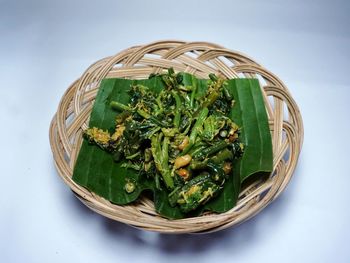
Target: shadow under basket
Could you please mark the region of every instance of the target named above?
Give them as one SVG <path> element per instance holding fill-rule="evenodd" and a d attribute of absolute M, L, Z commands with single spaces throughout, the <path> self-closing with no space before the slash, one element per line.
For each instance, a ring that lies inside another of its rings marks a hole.
<path fill-rule="evenodd" d="M 298 107 L 287 88 L 280 79 L 247 56 L 212 43 L 202 42 L 162 41 L 142 46 L 131 47 L 113 56 L 102 59 L 90 66 L 81 77 L 68 88 L 60 102 L 57 112 L 53 118 L 50 128 L 50 142 L 56 167 L 60 176 L 73 191 L 79 200 L 95 212 L 117 221 L 125 223 L 138 228 L 165 233 L 198 233 L 218 231 L 241 223 L 255 215 L 281 194 L 290 180 L 296 166 L 303 140 L 303 123 Z M 238 203 L 234 208 L 222 214 L 206 213 L 198 217 L 175 220 L 170 220 L 162 217 L 155 212 L 152 200 L 146 197 L 142 197 L 135 203 L 124 206 L 116 205 L 78 185 L 72 179 L 73 168 L 82 142 L 82 132 L 87 126 L 95 97 L 102 79 L 107 78 L 117 78 L 140 79 L 147 78 L 152 73 L 159 73 L 171 67 L 176 71 L 188 72 L 200 78 L 208 78 L 208 73 L 215 73 L 227 78 L 257 78 L 262 88 L 271 131 L 274 157 L 273 162 L 274 166 L 271 174 L 253 182 L 244 185 L 240 194 Z"/>

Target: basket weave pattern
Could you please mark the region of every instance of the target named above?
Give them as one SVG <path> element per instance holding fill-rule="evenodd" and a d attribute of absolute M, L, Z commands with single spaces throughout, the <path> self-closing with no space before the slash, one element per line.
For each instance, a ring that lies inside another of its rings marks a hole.
<path fill-rule="evenodd" d="M 203 42 L 160 41 L 148 45 L 132 47 L 121 52 L 116 55 L 99 60 L 88 68 L 83 75 L 70 86 L 64 95 L 59 105 L 58 110 L 52 121 L 50 129 L 50 141 L 56 167 L 60 176 L 82 202 L 91 209 L 109 218 L 143 229 L 167 233 L 185 233 L 217 231 L 240 223 L 255 215 L 277 197 L 284 189 L 290 180 L 298 159 L 302 144 L 303 136 L 303 127 L 302 120 L 298 107 L 286 87 L 279 78 L 245 55 L 224 48 L 215 44 Z M 169 220 L 160 216 L 155 212 L 153 202 L 144 197 L 132 204 L 125 206 L 118 206 L 76 184 L 72 179 L 73 168 L 82 142 L 82 132 L 87 126 L 92 108 L 102 78 L 120 78 L 139 79 L 146 78 L 152 73 L 159 73 L 171 67 L 176 71 L 182 71 L 190 73 L 202 78 L 208 78 L 208 73 L 215 73 L 227 78 L 258 78 L 262 89 L 269 120 L 273 143 L 274 161 L 274 170 L 268 179 L 257 181 L 242 190 L 237 205 L 228 212 L 220 214 L 208 213 L 199 217 L 176 220 Z"/>

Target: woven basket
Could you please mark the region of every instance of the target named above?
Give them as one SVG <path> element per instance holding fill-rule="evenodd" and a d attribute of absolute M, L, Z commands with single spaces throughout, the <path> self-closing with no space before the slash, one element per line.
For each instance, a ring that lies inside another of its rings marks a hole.
<path fill-rule="evenodd" d="M 204 42 L 159 41 L 148 45 L 131 47 L 113 56 L 102 59 L 90 66 L 83 75 L 70 86 L 64 95 L 59 105 L 58 110 L 52 121 L 50 129 L 50 141 L 56 166 L 60 176 L 82 202 L 94 211 L 107 217 L 136 227 L 148 230 L 167 233 L 187 233 L 215 231 L 239 224 L 258 213 L 278 196 L 284 189 L 290 180 L 297 163 L 303 140 L 303 127 L 302 120 L 298 107 L 286 87 L 279 78 L 245 55 L 224 48 L 218 45 Z M 160 216 L 155 212 L 153 202 L 145 197 L 134 203 L 126 206 L 119 206 L 114 204 L 78 185 L 72 179 L 72 172 L 82 141 L 82 132 L 87 126 L 95 97 L 102 78 L 120 78 L 139 79 L 146 78 L 152 73 L 158 73 L 171 67 L 178 71 L 188 72 L 202 78 L 207 78 L 209 73 L 216 73 L 228 78 L 258 78 L 262 87 L 273 141 L 274 163 L 274 170 L 268 179 L 257 181 L 242 189 L 237 205 L 228 212 L 220 214 L 208 213 L 199 217 L 176 220 L 169 220 Z"/>

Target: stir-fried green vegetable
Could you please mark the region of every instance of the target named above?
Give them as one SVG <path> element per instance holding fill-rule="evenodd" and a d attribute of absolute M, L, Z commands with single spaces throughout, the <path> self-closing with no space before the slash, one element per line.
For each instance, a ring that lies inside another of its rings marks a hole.
<path fill-rule="evenodd" d="M 232 162 L 234 158 L 239 158 L 243 152 L 243 145 L 239 140 L 239 128 L 228 116 L 234 101 L 227 89 L 225 80 L 212 74 L 209 75 L 208 88 L 206 93 L 199 97 L 195 81 L 191 86 L 184 85 L 182 73 L 177 74 L 170 68 L 167 74 L 160 75 L 166 88 L 158 93 L 146 86 L 138 84 L 132 86 L 129 92 L 131 102 L 127 104 L 112 100 L 109 105 L 116 111 L 115 128 L 113 132 L 94 127 L 87 129 L 84 134 L 89 142 L 98 146 L 112 155 L 115 161 L 124 167 L 135 170 L 154 181 L 157 189 L 166 189 L 168 193 L 168 199 L 171 206 L 178 206 L 184 214 L 196 209 L 210 200 L 219 195 L 232 169 Z M 125 193 L 132 194 L 137 186 L 135 181 L 127 181 L 124 186 Z"/>

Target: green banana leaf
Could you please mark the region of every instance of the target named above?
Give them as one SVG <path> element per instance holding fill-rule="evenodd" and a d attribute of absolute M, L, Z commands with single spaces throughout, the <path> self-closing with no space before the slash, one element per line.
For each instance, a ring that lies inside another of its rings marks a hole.
<path fill-rule="evenodd" d="M 241 140 L 245 146 L 245 151 L 241 159 L 234 161 L 234 171 L 225 184 L 221 194 L 200 209 L 189 214 L 183 214 L 178 207 L 171 207 L 168 201 L 167 191 L 156 189 L 153 180 L 142 177 L 136 170 L 121 167 L 121 165 L 113 161 L 112 156 L 95 145 L 90 145 L 84 138 L 73 172 L 73 180 L 80 185 L 114 203 L 120 205 L 124 205 L 134 201 L 145 191 L 152 191 L 156 211 L 164 217 L 175 219 L 198 215 L 203 211 L 208 210 L 216 212 L 224 212 L 234 207 L 238 199 L 241 183 L 254 174 L 261 172 L 272 172 L 272 158 L 273 160 L 271 137 L 268 125 L 267 116 L 261 91 L 258 81 L 254 79 L 233 79 L 228 81 L 228 89 L 235 100 L 235 104 L 229 116 L 241 127 Z M 147 86 L 155 92 L 159 92 L 165 88 L 159 76 L 144 80 L 108 79 L 102 80 L 91 114 L 89 127 L 95 126 L 113 132 L 116 113 L 109 105 L 112 100 L 127 104 L 130 98 L 128 92 L 132 84 L 141 84 Z M 185 85 L 196 86 L 197 98 L 205 95 L 207 87 L 207 80 L 199 79 L 192 75 L 183 72 L 183 81 Z M 124 184 L 131 180 L 136 182 L 136 190 L 129 194 L 124 189 Z"/>
<path fill-rule="evenodd" d="M 229 90 L 235 99 L 235 104 L 231 111 L 230 116 L 241 129 L 240 139 L 244 143 L 245 147 L 243 157 L 238 162 L 236 166 L 239 175 L 241 183 L 251 176 L 258 172 L 271 172 L 273 167 L 273 160 L 272 143 L 264 101 L 259 83 L 257 79 L 241 79 L 237 80 L 229 80 Z"/>

